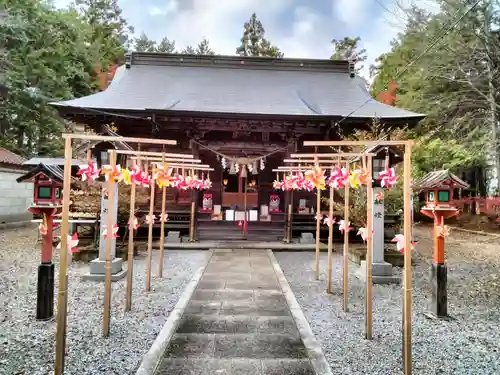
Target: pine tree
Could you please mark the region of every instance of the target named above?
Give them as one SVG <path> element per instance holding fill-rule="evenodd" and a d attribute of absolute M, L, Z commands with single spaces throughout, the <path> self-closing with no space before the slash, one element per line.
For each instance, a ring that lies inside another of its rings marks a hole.
<path fill-rule="evenodd" d="M 356 71 L 359 72 L 363 67 L 362 62 L 366 61 L 367 57 L 365 49 L 360 49 L 359 45 L 360 37 L 351 38 L 349 37 L 345 37 L 342 39 L 333 39 L 332 43 L 334 47 L 334 51 L 331 57 L 332 60 L 348 60 L 356 64 Z"/>
<path fill-rule="evenodd" d="M 140 36 L 139 38 L 135 38 L 134 41 L 134 50 L 138 52 L 155 52 L 157 47 L 156 46 L 156 42 L 153 40 L 149 39 L 145 33 L 143 32 Z"/>
<path fill-rule="evenodd" d="M 267 56 L 271 57 L 282 58 L 283 54 L 278 47 L 272 45 L 270 41 L 265 38 L 265 30 L 260 20 L 259 21 L 255 13 L 253 13 L 249 21 L 245 22 L 243 35 L 241 39 L 241 45 L 236 50 L 236 54 L 243 56 Z"/>

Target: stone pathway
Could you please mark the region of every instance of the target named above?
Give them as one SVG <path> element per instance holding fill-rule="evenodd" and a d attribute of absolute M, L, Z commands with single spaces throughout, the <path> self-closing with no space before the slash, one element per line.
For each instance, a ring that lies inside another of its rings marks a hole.
<path fill-rule="evenodd" d="M 154 375 L 316 375 L 309 357 L 275 273 L 269 256 L 265 250 L 216 250 L 213 255 L 189 303 Z"/>

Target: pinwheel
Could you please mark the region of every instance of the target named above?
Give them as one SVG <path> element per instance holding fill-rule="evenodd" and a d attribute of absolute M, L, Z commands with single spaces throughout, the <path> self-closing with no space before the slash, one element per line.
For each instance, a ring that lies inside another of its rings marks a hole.
<path fill-rule="evenodd" d="M 119 228 L 117 224 L 115 224 L 112 226 L 112 230 L 111 234 L 112 238 L 117 238 L 120 236 L 117 233 L 119 229 Z M 103 231 L 103 235 L 104 239 L 107 239 L 108 237 L 108 231 L 106 227 Z"/>
<path fill-rule="evenodd" d="M 440 225 L 442 226 L 436 226 L 437 234 L 437 235 L 441 237 L 445 237 L 449 236 L 450 232 L 450 230 L 449 226 L 445 225 Z"/>
<path fill-rule="evenodd" d="M 339 223 L 339 231 L 342 233 L 347 230 L 348 231 L 350 231 L 352 229 L 349 225 L 350 223 L 349 221 L 345 222 L 345 220 L 340 220 Z"/>
<path fill-rule="evenodd" d="M 109 165 L 106 165 L 102 167 L 101 173 L 105 175 L 105 180 L 108 181 L 111 177 L 115 182 L 119 182 L 122 180 L 122 176 L 121 167 L 118 165 L 113 168 Z"/>
<path fill-rule="evenodd" d="M 323 214 L 321 214 L 318 212 L 315 217 L 315 220 L 317 221 L 319 220 L 320 222 L 323 218 L 324 217 Z"/>
<path fill-rule="evenodd" d="M 349 183 L 352 188 L 357 189 L 360 187 L 361 182 L 360 180 L 361 170 L 357 169 L 352 171 L 348 178 Z"/>
<path fill-rule="evenodd" d="M 366 227 L 362 227 L 358 230 L 357 234 L 358 236 L 359 234 L 365 243 L 368 237 L 368 229 Z M 374 233 L 374 231 L 372 228 L 372 233 Z"/>
<path fill-rule="evenodd" d="M 341 168 L 343 169 L 337 167 L 337 168 L 333 169 L 330 176 L 328 180 L 328 184 L 331 188 L 340 189 L 338 188 L 343 188 L 348 181 L 349 175 L 346 171 L 345 168 Z"/>
<path fill-rule="evenodd" d="M 71 236 L 72 235 L 67 235 L 67 250 L 70 256 L 71 256 L 72 253 L 79 252 L 79 250 L 75 248 L 78 245 L 79 241 L 77 233 L 75 233 Z M 61 249 L 61 247 L 62 241 L 58 243 L 57 249 Z"/>
<path fill-rule="evenodd" d="M 394 168 L 387 168 L 387 169 L 379 173 L 379 179 L 382 187 L 389 189 L 393 187 L 397 182 L 397 178 L 398 178 L 395 173 Z"/>
<path fill-rule="evenodd" d="M 44 236 L 47 235 L 48 231 L 48 229 L 45 223 L 46 222 L 43 222 L 39 224 L 39 230 L 40 234 Z"/>
<path fill-rule="evenodd" d="M 151 214 L 153 215 L 146 215 L 145 220 L 145 224 L 150 225 L 150 224 L 154 224 L 154 223 L 156 219 L 155 215 Z"/>
<path fill-rule="evenodd" d="M 143 172 L 141 176 L 141 185 L 145 187 L 150 187 L 152 183 L 152 176 L 148 174 L 145 172 Z"/>
<path fill-rule="evenodd" d="M 405 243 L 406 245 L 405 236 L 402 234 L 397 234 L 392 240 L 391 242 L 395 242 L 396 244 L 397 250 L 404 254 L 405 250 Z M 412 250 L 413 250 L 416 244 L 416 242 L 411 242 Z"/>
<path fill-rule="evenodd" d="M 324 224 L 328 226 L 329 227 L 335 223 L 336 221 L 336 219 L 335 218 L 331 216 L 328 216 L 324 218 L 323 223 Z"/>
<path fill-rule="evenodd" d="M 121 170 L 122 182 L 125 183 L 126 185 L 130 185 L 132 183 L 131 178 L 131 172 L 127 169 L 123 169 Z"/>
<path fill-rule="evenodd" d="M 276 190 L 280 190 L 281 188 L 281 181 L 277 180 L 274 180 L 273 183 L 273 188 Z"/>
<path fill-rule="evenodd" d="M 168 213 L 164 213 L 166 214 L 160 214 L 158 218 L 158 220 L 166 222 L 169 220 L 168 217 Z"/>
<path fill-rule="evenodd" d="M 326 186 L 325 185 L 325 174 L 324 176 L 325 171 L 321 168 L 318 166 L 314 166 L 313 168 L 305 173 L 305 178 L 309 180 L 317 190 L 325 190 Z"/>
<path fill-rule="evenodd" d="M 132 231 L 138 229 L 140 226 L 138 222 L 138 221 L 137 217 L 133 216 L 134 217 L 130 218 L 128 223 L 129 227 L 129 231 Z"/>
<path fill-rule="evenodd" d="M 378 204 L 382 204 L 384 199 L 384 193 L 382 192 L 378 192 L 375 197 L 375 203 Z"/>
<path fill-rule="evenodd" d="M 131 169 L 129 173 L 130 177 L 131 183 L 138 185 L 141 185 L 142 183 L 142 174 L 143 174 L 140 168 L 136 165 Z"/>
<path fill-rule="evenodd" d="M 359 170 L 360 171 L 359 176 L 359 180 L 361 185 L 366 185 L 371 177 L 370 176 L 368 172 L 367 168 L 364 167 Z"/>
<path fill-rule="evenodd" d="M 96 164 L 90 161 L 89 160 L 88 165 L 81 165 L 79 166 L 79 170 L 77 173 L 78 176 L 81 176 L 82 181 L 90 180 L 95 181 L 99 175 L 100 172 Z"/>

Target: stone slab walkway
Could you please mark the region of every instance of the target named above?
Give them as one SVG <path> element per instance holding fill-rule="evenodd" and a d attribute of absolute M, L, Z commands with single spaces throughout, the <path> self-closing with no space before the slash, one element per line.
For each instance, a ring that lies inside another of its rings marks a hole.
<path fill-rule="evenodd" d="M 189 302 L 156 370 L 155 375 L 282 375 L 316 375 L 307 351 L 275 272 L 271 258 L 265 250 L 215 250 L 196 289 Z"/>

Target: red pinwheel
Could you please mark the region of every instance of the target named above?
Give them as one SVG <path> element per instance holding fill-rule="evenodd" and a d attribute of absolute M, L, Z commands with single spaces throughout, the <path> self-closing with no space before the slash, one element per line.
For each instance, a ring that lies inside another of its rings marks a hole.
<path fill-rule="evenodd" d="M 120 236 L 116 233 L 118 232 L 119 228 L 117 224 L 114 224 L 112 227 L 112 234 L 111 232 L 112 238 L 117 238 Z M 108 235 L 108 231 L 107 228 L 103 230 L 103 233 L 104 239 L 107 239 Z"/>
<path fill-rule="evenodd" d="M 343 169 L 337 167 L 337 168 L 333 169 L 330 176 L 328 180 L 328 184 L 331 188 L 340 189 L 338 188 L 343 188 L 348 181 L 350 175 L 346 172 L 345 168 L 341 168 Z"/>
<path fill-rule="evenodd" d="M 406 245 L 405 236 L 402 234 L 397 234 L 392 240 L 391 242 L 395 242 L 398 250 L 399 251 L 404 254 L 405 250 L 405 243 Z M 410 250 L 413 250 L 416 245 L 416 242 L 411 242 L 412 249 Z"/>
<path fill-rule="evenodd" d="M 339 231 L 342 233 L 347 230 L 348 231 L 350 231 L 352 229 L 349 225 L 350 223 L 348 220 L 347 222 L 344 220 L 340 220 L 339 223 Z"/>
<path fill-rule="evenodd" d="M 82 181 L 86 181 L 87 180 L 92 181 L 96 180 L 100 173 L 100 171 L 97 167 L 97 164 L 93 163 L 89 161 L 87 165 L 81 165 L 79 166 L 79 170 L 77 173 L 78 176 L 81 176 Z"/>
<path fill-rule="evenodd" d="M 392 188 L 397 182 L 397 176 L 396 176 L 394 168 L 387 168 L 387 169 L 381 172 L 380 172 L 378 180 L 379 178 L 381 186 L 387 189 L 388 189 Z"/>

